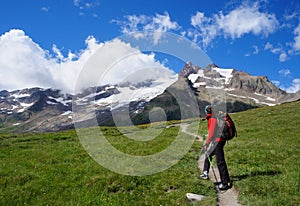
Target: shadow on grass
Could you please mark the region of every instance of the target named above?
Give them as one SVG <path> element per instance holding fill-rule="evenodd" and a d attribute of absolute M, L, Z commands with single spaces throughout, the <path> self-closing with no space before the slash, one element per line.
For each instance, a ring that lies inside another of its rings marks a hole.
<path fill-rule="evenodd" d="M 269 170 L 271 171 L 255 171 L 248 174 L 245 174 L 233 176 L 231 177 L 232 181 L 238 181 L 248 178 L 258 176 L 273 176 L 281 174 L 281 172 L 279 171 Z"/>

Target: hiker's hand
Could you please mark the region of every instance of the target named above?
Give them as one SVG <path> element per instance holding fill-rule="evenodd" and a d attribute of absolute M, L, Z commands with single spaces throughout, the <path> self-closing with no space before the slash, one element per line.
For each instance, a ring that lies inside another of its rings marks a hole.
<path fill-rule="evenodd" d="M 207 152 L 208 146 L 208 144 L 205 144 L 203 148 L 205 152 L 206 150 Z"/>

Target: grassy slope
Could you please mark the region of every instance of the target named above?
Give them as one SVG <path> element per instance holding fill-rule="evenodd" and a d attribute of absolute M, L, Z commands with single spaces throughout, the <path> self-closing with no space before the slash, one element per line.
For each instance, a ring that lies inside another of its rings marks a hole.
<path fill-rule="evenodd" d="M 192 192 L 208 196 L 201 205 L 216 205 L 213 185 L 208 181 L 198 180 L 199 171 L 196 164 L 201 144 L 196 142 L 185 157 L 174 166 L 163 172 L 149 176 L 139 177 L 125 176 L 111 172 L 101 166 L 91 159 L 82 147 L 76 135 L 74 130 L 56 133 L 14 135 L 4 134 L 0 136 L 0 205 L 128 205 L 190 205 L 184 193 Z M 226 156 L 230 173 L 233 178 L 235 185 L 240 192 L 240 201 L 245 205 L 296 205 L 300 203 L 299 194 L 299 150 L 300 142 L 299 133 L 300 102 L 295 102 L 274 107 L 267 107 L 234 114 L 232 116 L 236 123 L 239 135 L 226 146 Z M 167 147 L 173 139 L 172 134 L 177 134 L 179 127 L 172 127 L 163 131 L 159 138 L 150 141 L 151 147 L 147 147 L 144 142 L 139 145 L 126 140 L 115 128 L 104 128 L 107 138 L 111 143 L 124 152 L 135 154 L 150 154 Z M 201 133 L 205 133 L 206 121 L 200 122 Z M 142 148 L 142 151 L 137 152 L 137 148 Z"/>
<path fill-rule="evenodd" d="M 240 200 L 243 205 L 300 205 L 300 170 L 299 166 L 300 146 L 300 101 L 297 102 L 288 103 L 273 107 L 266 107 L 233 114 L 232 117 L 235 121 L 238 129 L 238 137 L 230 142 L 226 147 L 226 155 L 231 175 L 237 188 L 240 192 Z"/>
<path fill-rule="evenodd" d="M 92 160 L 82 147 L 76 136 L 75 131 L 67 131 L 58 133 L 49 133 L 29 135 L 1 135 L 0 154 L 0 205 L 116 205 L 190 205 L 184 194 L 191 192 L 205 194 L 208 198 L 204 201 L 204 205 L 211 205 L 215 204 L 215 195 L 212 185 L 207 182 L 202 182 L 197 178 L 199 174 L 196 161 L 197 161 L 200 143 L 195 143 L 187 155 L 174 166 L 163 172 L 149 176 L 136 177 L 117 174 L 109 171 Z M 127 140 L 114 128 L 104 128 L 108 140 L 120 149 L 129 153 L 135 154 L 138 146 Z M 173 138 L 171 134 L 176 134 L 178 131 L 178 127 L 173 127 L 164 130 L 158 139 L 150 142 L 154 149 L 145 146 L 145 142 L 140 144 L 145 149 L 139 153 L 152 153 L 163 146 L 167 147 Z M 119 144 L 120 138 L 123 144 Z"/>

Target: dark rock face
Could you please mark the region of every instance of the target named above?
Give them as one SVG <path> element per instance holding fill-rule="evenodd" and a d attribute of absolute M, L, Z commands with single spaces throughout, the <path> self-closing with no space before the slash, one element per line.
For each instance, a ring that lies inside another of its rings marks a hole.
<path fill-rule="evenodd" d="M 269 81 L 267 77 L 263 76 L 251 76 L 250 74 L 243 72 L 235 72 L 228 86 L 228 88 L 232 88 L 234 89 L 241 90 L 249 92 L 255 92 L 260 94 L 269 95 L 273 97 L 279 97 L 283 95 L 286 95 L 286 92 L 276 87 L 273 83 Z"/>

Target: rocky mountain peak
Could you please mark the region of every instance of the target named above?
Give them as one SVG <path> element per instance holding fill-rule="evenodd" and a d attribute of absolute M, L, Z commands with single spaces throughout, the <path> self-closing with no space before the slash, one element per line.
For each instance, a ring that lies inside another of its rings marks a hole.
<path fill-rule="evenodd" d="M 269 95 L 272 97 L 278 97 L 285 94 L 286 92 L 277 87 L 271 82 L 270 82 L 266 76 L 253 76 L 246 72 L 240 71 L 233 73 L 233 77 L 230 82 L 228 86 L 228 88 L 242 91 L 252 92 L 264 95 Z"/>
<path fill-rule="evenodd" d="M 196 74 L 201 68 L 198 66 L 193 65 L 191 62 L 187 62 L 184 66 L 182 70 L 179 73 L 179 77 L 187 77 L 191 74 Z"/>

